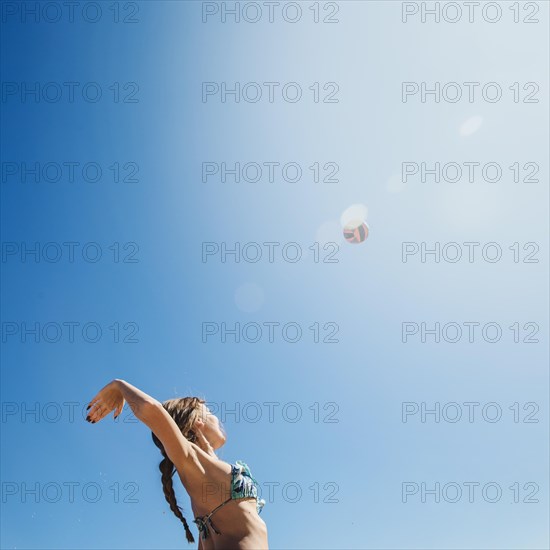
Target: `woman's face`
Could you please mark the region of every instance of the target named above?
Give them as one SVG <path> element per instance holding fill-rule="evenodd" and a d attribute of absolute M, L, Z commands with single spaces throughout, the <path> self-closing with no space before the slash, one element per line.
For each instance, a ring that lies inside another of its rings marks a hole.
<path fill-rule="evenodd" d="M 226 434 L 220 421 L 208 408 L 205 404 L 201 404 L 202 408 L 202 414 L 199 419 L 198 423 L 203 432 L 204 435 L 214 449 L 220 448 L 226 441 Z"/>

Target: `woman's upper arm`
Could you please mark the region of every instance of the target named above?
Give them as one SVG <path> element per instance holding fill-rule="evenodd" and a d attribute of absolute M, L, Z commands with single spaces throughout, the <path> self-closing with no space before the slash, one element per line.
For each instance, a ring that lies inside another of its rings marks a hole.
<path fill-rule="evenodd" d="M 173 419 L 159 402 L 148 404 L 146 413 L 144 417 L 145 422 L 161 442 L 168 457 L 178 470 L 191 463 L 197 463 L 194 450 L 191 444 L 183 435 Z"/>

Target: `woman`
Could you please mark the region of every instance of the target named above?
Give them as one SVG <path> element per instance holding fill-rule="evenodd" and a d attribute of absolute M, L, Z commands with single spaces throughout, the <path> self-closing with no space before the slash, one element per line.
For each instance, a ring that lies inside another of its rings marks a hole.
<path fill-rule="evenodd" d="M 123 380 L 115 379 L 99 391 L 89 404 L 87 422 L 96 423 L 114 410 L 114 419 L 120 414 L 126 400 L 137 418 L 151 429 L 153 440 L 163 455 L 159 468 L 161 472 L 164 495 L 172 511 L 184 525 L 188 542 L 195 542 L 181 509 L 177 504 L 171 478 L 176 471 L 191 500 L 191 506 L 195 517 L 193 521 L 199 529 L 199 550 L 241 549 L 246 550 L 268 549 L 267 524 L 258 516 L 266 501 L 258 498 L 257 484 L 246 464 L 240 461 L 233 465 L 218 459 L 215 451 L 225 443 L 226 439 L 218 418 L 209 411 L 205 401 L 197 397 L 173 399 L 161 403 Z"/>

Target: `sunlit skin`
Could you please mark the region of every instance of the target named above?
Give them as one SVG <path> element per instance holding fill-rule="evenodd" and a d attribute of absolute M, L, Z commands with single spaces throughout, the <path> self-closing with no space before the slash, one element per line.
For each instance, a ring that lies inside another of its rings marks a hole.
<path fill-rule="evenodd" d="M 161 441 L 170 459 L 174 464 L 182 483 L 190 497 L 193 517 L 185 513 L 189 523 L 195 517 L 208 514 L 217 506 L 230 497 L 231 475 L 231 465 L 219 459 L 214 451 L 224 445 L 227 439 L 221 422 L 203 403 L 202 412 L 193 427 L 197 440 L 196 444 L 191 442 L 184 437 L 175 422 L 158 401 L 123 380 L 116 379 L 106 385 L 90 402 L 88 420 L 94 424 L 114 411 L 114 417 L 118 416 L 127 401 L 137 418 L 148 426 Z M 261 550 L 268 549 L 267 526 L 256 511 L 256 499 L 251 497 L 231 501 L 216 511 L 212 518 L 216 527 L 222 533 L 218 535 L 211 530 L 207 538 L 203 541 L 199 535 L 195 535 L 199 550 Z"/>

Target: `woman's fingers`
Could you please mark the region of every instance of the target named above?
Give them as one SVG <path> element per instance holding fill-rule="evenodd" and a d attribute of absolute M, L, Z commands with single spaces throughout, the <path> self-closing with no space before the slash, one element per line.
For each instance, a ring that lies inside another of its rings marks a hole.
<path fill-rule="evenodd" d="M 99 399 L 97 395 L 89 402 L 88 407 L 89 410 L 98 400 Z"/>
<path fill-rule="evenodd" d="M 89 412 L 87 418 L 94 423 L 100 420 L 113 409 L 112 405 L 110 406 L 101 402 L 96 402 Z"/>
<path fill-rule="evenodd" d="M 97 422 L 104 418 L 108 412 L 108 410 L 103 407 L 98 409 L 97 409 L 91 417 L 93 422 Z"/>
<path fill-rule="evenodd" d="M 89 415 L 90 414 L 94 414 L 93 413 L 98 411 L 102 406 L 104 406 L 103 402 L 99 400 L 98 400 L 91 406 L 90 411 Z"/>
<path fill-rule="evenodd" d="M 96 415 L 96 422 L 101 420 L 108 414 L 108 410 L 107 410 L 104 408 L 103 408 L 99 410 Z"/>
<path fill-rule="evenodd" d="M 97 421 L 97 414 L 98 406 L 96 403 L 89 411 L 86 420 L 87 420 L 93 423 Z"/>
<path fill-rule="evenodd" d="M 102 392 L 100 391 L 101 392 L 97 393 L 89 403 L 87 409 L 93 409 L 95 405 L 97 405 L 102 399 Z"/>

